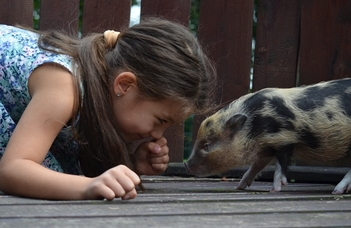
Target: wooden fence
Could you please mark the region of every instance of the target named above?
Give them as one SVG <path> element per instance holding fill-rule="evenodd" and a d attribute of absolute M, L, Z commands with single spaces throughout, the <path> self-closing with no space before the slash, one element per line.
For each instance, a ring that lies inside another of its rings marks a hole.
<path fill-rule="evenodd" d="M 253 0 L 200 0 L 198 38 L 216 65 L 219 77 L 220 87 L 217 99 L 225 104 L 249 92 L 251 82 L 253 92 L 266 87 L 289 87 L 351 76 L 351 0 L 258 0 L 256 6 Z M 86 0 L 83 7 L 81 32 L 84 35 L 90 32 L 102 32 L 108 29 L 118 30 L 129 23 L 131 0 Z M 52 29 L 62 29 L 78 31 L 79 23 L 79 8 L 80 0 L 41 0 L 39 30 Z M 185 25 L 189 24 L 191 0 L 141 0 L 141 18 L 152 16 L 158 16 L 179 22 Z M 33 1 L 27 0 L 0 0 L 0 23 L 33 26 Z M 171 162 L 181 162 L 183 158 L 183 126 L 178 125 L 166 133 L 169 137 L 170 157 Z M 250 77 L 250 70 L 252 66 L 252 48 L 253 20 L 254 12 L 257 12 L 257 24 L 255 36 L 256 42 L 254 54 L 254 71 L 252 83 Z M 199 124 L 204 117 L 195 117 L 193 130 L 195 136 Z"/>

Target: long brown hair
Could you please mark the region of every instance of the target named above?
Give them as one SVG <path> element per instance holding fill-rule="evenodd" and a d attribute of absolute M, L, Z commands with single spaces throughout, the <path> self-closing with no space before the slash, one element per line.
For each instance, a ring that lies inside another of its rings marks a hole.
<path fill-rule="evenodd" d="M 110 48 L 106 45 L 103 34 L 91 34 L 80 39 L 68 36 L 56 31 L 43 32 L 39 41 L 42 48 L 54 47 L 54 51 L 71 56 L 77 64 L 76 81 L 77 94 L 75 115 L 72 120 L 77 125 L 74 125 L 76 139 L 80 146 L 80 161 L 83 173 L 87 176 L 96 176 L 108 169 L 119 164 L 124 164 L 133 169 L 128 145 L 118 131 L 113 115 L 110 93 L 114 77 L 118 71 L 130 71 L 136 75 L 138 87 L 142 99 L 162 100 L 169 99 L 182 104 L 185 109 L 200 113 L 212 107 L 212 93 L 216 76 L 214 68 L 194 36 L 186 27 L 166 20 L 156 19 L 149 19 L 120 32 L 115 48 Z"/>

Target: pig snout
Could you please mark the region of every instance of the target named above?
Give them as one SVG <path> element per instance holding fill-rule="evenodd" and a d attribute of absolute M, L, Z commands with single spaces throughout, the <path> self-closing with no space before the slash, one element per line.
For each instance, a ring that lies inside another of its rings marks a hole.
<path fill-rule="evenodd" d="M 190 160 L 190 162 L 188 161 L 189 162 L 184 162 L 184 166 L 187 174 L 197 176 L 199 175 L 198 168 L 198 167 L 194 165 Z"/>
<path fill-rule="evenodd" d="M 199 177 L 207 176 L 205 175 L 209 172 L 206 169 L 206 165 L 198 162 L 198 160 L 196 159 L 191 158 L 186 162 L 184 162 L 184 166 L 187 173 L 187 174 Z"/>

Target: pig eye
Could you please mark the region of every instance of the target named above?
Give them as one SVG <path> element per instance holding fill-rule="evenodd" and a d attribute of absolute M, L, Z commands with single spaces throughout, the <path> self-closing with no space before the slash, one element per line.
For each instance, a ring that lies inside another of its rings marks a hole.
<path fill-rule="evenodd" d="M 203 149 L 207 151 L 209 150 L 210 144 L 211 143 L 204 143 L 203 145 Z"/>

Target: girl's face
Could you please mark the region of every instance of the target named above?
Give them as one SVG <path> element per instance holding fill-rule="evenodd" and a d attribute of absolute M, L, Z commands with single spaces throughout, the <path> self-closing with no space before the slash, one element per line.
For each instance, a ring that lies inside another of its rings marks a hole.
<path fill-rule="evenodd" d="M 127 142 L 131 142 L 151 137 L 155 139 L 160 139 L 163 135 L 165 130 L 176 122 L 180 122 L 184 120 L 186 116 L 179 113 L 182 113 L 182 108 L 179 104 L 175 104 L 174 102 L 165 100 L 161 101 L 142 100 L 138 99 L 138 87 L 128 77 L 124 77 L 128 82 L 124 80 L 120 80 L 117 87 L 115 82 L 114 94 L 112 94 L 114 115 L 119 129 Z M 119 93 L 119 96 L 115 95 Z M 118 77 L 122 75 L 121 73 Z"/>

